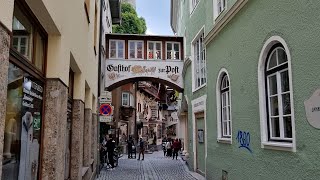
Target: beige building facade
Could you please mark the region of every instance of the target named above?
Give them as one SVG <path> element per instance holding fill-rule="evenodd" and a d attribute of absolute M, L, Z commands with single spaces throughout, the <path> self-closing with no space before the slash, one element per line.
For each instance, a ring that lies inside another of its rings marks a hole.
<path fill-rule="evenodd" d="M 94 179 L 96 171 L 97 157 L 97 131 L 98 69 L 99 59 L 100 9 L 106 12 L 105 6 L 109 6 L 109 12 L 116 4 L 119 8 L 119 1 L 94 0 L 71 0 L 67 1 L 57 0 L 53 1 L 41 0 L 0 0 L 0 120 L 0 173 L 3 180 L 11 179 L 28 180 L 34 179 L 55 180 L 72 179 L 70 180 Z"/>

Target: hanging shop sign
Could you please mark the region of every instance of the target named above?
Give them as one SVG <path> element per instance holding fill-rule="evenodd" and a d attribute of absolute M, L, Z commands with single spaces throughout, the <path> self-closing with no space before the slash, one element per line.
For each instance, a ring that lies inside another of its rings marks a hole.
<path fill-rule="evenodd" d="M 177 60 L 164 60 L 166 61 L 160 60 L 106 60 L 106 72 L 105 85 L 107 89 L 111 86 L 124 80 L 135 78 L 152 78 L 164 80 L 176 86 L 181 89 L 183 89 L 183 80 L 182 76 L 183 66 L 183 61 Z"/>
<path fill-rule="evenodd" d="M 316 127 L 314 128 L 320 129 L 320 89 L 317 89 L 310 98 L 304 102 L 306 114 L 307 119 L 311 126 Z"/>
<path fill-rule="evenodd" d="M 109 104 L 102 104 L 101 106 L 100 104 L 99 112 L 100 110 L 100 115 L 107 116 L 109 116 L 113 114 L 113 107 Z"/>

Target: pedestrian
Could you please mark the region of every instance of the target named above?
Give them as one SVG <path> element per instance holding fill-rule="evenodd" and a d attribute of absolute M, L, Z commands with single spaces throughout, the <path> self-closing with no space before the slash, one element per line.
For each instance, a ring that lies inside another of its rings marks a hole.
<path fill-rule="evenodd" d="M 144 142 L 142 138 L 140 137 L 138 144 L 139 148 L 139 156 L 137 160 L 140 160 L 140 156 L 142 153 L 142 160 L 144 160 Z"/>
<path fill-rule="evenodd" d="M 168 139 L 168 143 L 167 141 L 166 145 L 167 157 L 171 157 L 172 155 L 172 150 L 171 145 L 172 147 L 172 143 L 171 139 Z"/>
<path fill-rule="evenodd" d="M 110 133 L 109 138 L 106 144 L 108 156 L 109 164 L 110 164 L 112 168 L 111 170 L 115 169 L 114 168 L 114 160 L 113 156 L 114 157 L 115 141 L 114 141 L 112 136 Z"/>
<path fill-rule="evenodd" d="M 134 142 L 132 137 L 130 134 L 128 141 L 127 140 L 128 152 L 128 157 L 129 159 L 134 157 L 132 156 L 133 152 Z"/>
<path fill-rule="evenodd" d="M 166 149 L 166 145 L 167 141 L 168 140 L 164 139 L 162 141 L 162 148 L 164 155 L 165 156 L 166 156 L 167 150 Z"/>
<path fill-rule="evenodd" d="M 176 156 L 176 161 L 178 156 L 178 152 L 180 149 L 180 144 L 178 140 L 178 139 L 177 137 L 173 143 L 172 148 L 173 146 L 173 161 Z"/>

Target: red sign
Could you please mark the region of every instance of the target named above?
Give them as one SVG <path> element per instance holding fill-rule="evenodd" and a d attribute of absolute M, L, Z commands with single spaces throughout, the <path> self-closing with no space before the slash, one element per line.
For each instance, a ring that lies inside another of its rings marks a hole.
<path fill-rule="evenodd" d="M 100 115 L 108 116 L 111 115 L 113 110 L 112 111 L 112 106 L 109 104 L 102 104 L 100 107 Z"/>

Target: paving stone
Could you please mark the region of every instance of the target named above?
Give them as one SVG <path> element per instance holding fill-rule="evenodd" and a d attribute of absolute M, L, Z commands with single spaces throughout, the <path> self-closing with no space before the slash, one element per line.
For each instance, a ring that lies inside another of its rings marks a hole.
<path fill-rule="evenodd" d="M 97 179 L 98 180 L 197 180 L 196 176 L 194 176 L 194 172 L 190 172 L 187 168 L 184 161 L 183 162 L 179 156 L 177 160 L 172 160 L 172 158 L 163 157 L 163 153 L 161 152 L 155 152 L 152 154 L 146 154 L 144 161 L 135 159 L 128 159 L 126 155 L 124 158 L 119 159 L 119 165 L 113 170 L 107 169 L 103 169 Z"/>

